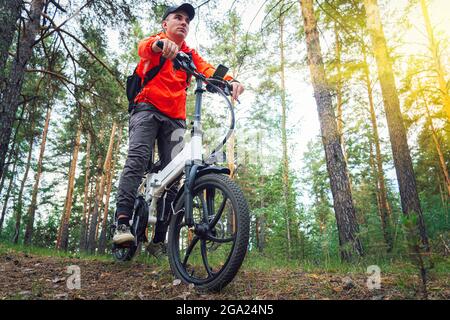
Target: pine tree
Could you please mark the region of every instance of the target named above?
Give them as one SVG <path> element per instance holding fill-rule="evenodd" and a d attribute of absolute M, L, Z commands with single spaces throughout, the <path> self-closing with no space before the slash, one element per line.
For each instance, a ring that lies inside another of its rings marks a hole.
<path fill-rule="evenodd" d="M 300 0 L 301 10 L 303 18 L 306 37 L 308 56 L 308 61 L 310 69 L 312 82 L 314 89 L 321 127 L 322 139 L 325 151 L 328 173 L 330 177 L 331 190 L 333 195 L 336 220 L 339 232 L 339 240 L 341 251 L 341 258 L 344 260 L 350 260 L 355 252 L 361 256 L 363 252 L 361 243 L 358 237 L 359 228 L 356 219 L 356 215 L 351 193 L 347 170 L 337 130 L 337 126 L 332 105 L 330 88 L 326 80 L 321 51 L 316 19 L 314 15 L 313 4 L 311 0 Z"/>
<path fill-rule="evenodd" d="M 422 244 L 426 252 L 430 250 L 422 212 L 417 191 L 414 172 L 401 112 L 391 61 L 388 52 L 386 41 L 383 30 L 378 6 L 376 0 L 364 0 L 367 17 L 367 26 L 371 36 L 374 55 L 376 59 L 377 63 L 379 78 L 388 125 L 389 133 L 400 192 L 403 213 L 407 216 L 412 215 L 417 215 L 418 219 L 418 228 Z"/>

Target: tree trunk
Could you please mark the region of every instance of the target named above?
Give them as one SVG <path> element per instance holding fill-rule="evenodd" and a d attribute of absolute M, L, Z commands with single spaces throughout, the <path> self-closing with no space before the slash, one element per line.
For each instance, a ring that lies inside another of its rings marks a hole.
<path fill-rule="evenodd" d="M 441 63 L 438 45 L 436 42 L 431 24 L 427 6 L 425 0 L 420 0 L 423 15 L 428 36 L 429 42 L 429 50 L 431 51 L 434 67 L 437 74 L 439 89 L 445 113 L 446 113 L 448 120 L 450 120 L 450 97 L 448 93 L 447 81 L 445 79 L 445 70 Z"/>
<path fill-rule="evenodd" d="M 93 210 L 92 203 L 94 202 L 93 200 L 95 196 L 95 188 L 97 185 L 97 180 L 94 185 L 94 183 L 90 183 L 90 188 L 88 202 L 87 209 L 88 207 L 87 217 L 87 221 L 85 235 L 86 241 L 83 249 L 84 251 L 88 251 L 89 239 L 89 233 Z"/>
<path fill-rule="evenodd" d="M 80 147 L 80 141 L 82 128 L 80 123 L 77 130 L 73 151 L 73 155 L 69 172 L 69 178 L 66 197 L 64 211 L 62 217 L 61 227 L 59 232 L 60 236 L 57 244 L 57 248 L 60 249 L 67 250 L 68 244 L 69 232 L 68 228 L 71 214 L 74 186 L 75 178 L 78 155 Z"/>
<path fill-rule="evenodd" d="M 48 130 L 52 108 L 48 106 L 47 111 L 46 118 L 42 136 L 40 151 L 37 168 L 37 171 L 35 175 L 35 182 L 32 193 L 32 198 L 31 203 L 28 210 L 27 217 L 28 217 L 26 229 L 25 231 L 24 242 L 26 245 L 30 245 L 32 241 L 33 228 L 36 208 L 37 196 L 42 169 L 42 165 L 45 149 Z"/>
<path fill-rule="evenodd" d="M 375 186 L 375 195 L 377 203 L 377 210 L 378 214 L 380 217 L 382 216 L 380 194 L 380 190 L 378 178 L 378 174 L 375 162 L 375 156 L 373 152 L 373 141 L 369 140 L 369 154 L 370 152 L 369 158 L 369 162 L 373 177 L 373 180 L 371 181 Z"/>
<path fill-rule="evenodd" d="M 363 49 L 364 67 L 364 79 L 368 94 L 370 116 L 373 133 L 373 138 L 375 146 L 376 168 L 377 190 L 377 194 L 379 206 L 379 212 L 382 225 L 382 229 L 387 248 L 387 252 L 391 252 L 393 248 L 393 241 L 390 230 L 391 226 L 391 212 L 389 204 L 387 200 L 387 193 L 385 184 L 383 164 L 378 130 L 378 126 L 376 116 L 373 98 L 373 91 L 370 78 L 370 72 L 368 67 L 365 49 Z"/>
<path fill-rule="evenodd" d="M 103 159 L 101 153 L 98 155 L 97 170 L 97 179 L 94 198 L 94 205 L 91 217 L 89 232 L 88 241 L 88 250 L 91 254 L 95 253 L 96 245 L 96 235 L 98 223 L 99 212 L 99 208 L 101 199 L 100 194 L 104 193 L 99 191 L 102 189 L 101 185 L 104 184 L 104 176 L 102 171 L 102 165 Z M 100 137 L 99 142 L 103 141 L 103 132 L 104 131 L 100 132 Z"/>
<path fill-rule="evenodd" d="M 282 170 L 283 192 L 286 226 L 287 254 L 287 258 L 291 259 L 292 254 L 291 243 L 292 242 L 291 235 L 291 208 L 289 198 L 290 193 L 289 178 L 289 168 L 287 146 L 286 119 L 286 106 L 287 108 L 286 99 L 285 74 L 284 38 L 284 17 L 281 13 L 279 20 L 280 42 L 280 67 L 281 89 L 281 99 L 282 115 L 281 119 L 282 145 L 283 152 L 282 159 Z"/>
<path fill-rule="evenodd" d="M 101 158 L 99 158 L 97 165 L 97 176 L 95 184 L 95 192 L 92 198 L 93 202 L 91 212 L 89 224 L 89 228 L 87 248 L 88 252 L 92 254 L 95 253 L 95 249 L 97 246 L 95 242 L 95 233 L 97 229 L 98 219 L 98 200 L 97 195 L 98 195 L 101 177 Z"/>
<path fill-rule="evenodd" d="M 336 56 L 336 69 L 337 73 L 336 86 L 336 91 L 337 103 L 336 107 L 337 113 L 337 129 L 339 136 L 340 144 L 341 144 L 346 162 L 347 162 L 347 158 L 345 150 L 343 131 L 343 102 L 342 83 L 341 60 L 341 42 L 339 36 L 337 22 L 334 27 L 335 38 L 336 46 L 335 50 Z"/>
<path fill-rule="evenodd" d="M 86 242 L 88 222 L 89 206 L 88 208 L 89 202 L 89 190 L 90 168 L 90 163 L 91 141 L 91 135 L 88 131 L 87 136 L 86 152 L 85 175 L 84 193 L 83 210 L 83 218 L 81 226 L 80 237 L 80 250 L 86 250 Z"/>
<path fill-rule="evenodd" d="M 6 85 L 6 80 L 7 76 L 6 67 L 6 63 L 8 59 L 8 53 L 14 37 L 17 27 L 16 23 L 20 17 L 21 12 L 22 0 L 8 0 L 0 2 L 0 70 L 3 72 L 0 72 L 0 89 L 2 93 Z"/>
<path fill-rule="evenodd" d="M 265 215 L 263 212 L 260 216 L 256 217 L 257 227 L 257 247 L 260 253 L 264 252 L 265 244 Z M 261 158 L 262 156 L 262 141 L 261 132 L 257 132 L 257 158 L 258 168 L 262 168 Z M 261 189 L 260 199 L 260 203 L 259 207 L 264 209 L 264 191 L 265 190 Z M 264 177 L 261 170 L 261 174 L 259 176 L 259 185 L 260 187 L 264 186 Z M 262 127 L 262 125 L 259 126 Z"/>
<path fill-rule="evenodd" d="M 116 131 L 117 125 L 114 121 L 113 126 L 112 127 L 108 149 L 104 165 L 104 171 L 106 175 L 106 199 L 104 208 L 104 212 L 103 216 L 101 233 L 99 239 L 99 253 L 104 254 L 106 247 L 106 236 L 108 216 L 109 205 L 109 198 L 111 189 L 112 175 L 113 168 L 112 165 L 112 160 L 114 145 L 114 139 Z"/>
<path fill-rule="evenodd" d="M 36 115 L 32 114 L 30 115 L 31 119 L 30 139 L 29 146 L 29 150 L 28 154 L 26 167 L 24 175 L 19 192 L 17 205 L 16 212 L 16 217 L 15 232 L 13 238 L 13 244 L 17 244 L 19 239 L 21 222 L 22 217 L 23 197 L 23 193 L 26 181 L 28 176 L 29 170 L 31 163 L 34 140 L 35 116 Z"/>
<path fill-rule="evenodd" d="M 11 161 L 13 155 L 17 152 L 16 148 L 17 138 L 18 132 L 19 134 L 20 127 L 23 121 L 24 112 L 26 108 L 25 104 L 24 104 L 22 109 L 14 135 L 8 156 L 8 158 L 4 166 L 3 176 L 2 176 L 0 184 L 0 195 L 2 191 L 6 178 L 6 173 L 7 175 L 9 165 Z"/>
<path fill-rule="evenodd" d="M 434 127 L 433 122 L 427 102 L 423 95 L 422 96 L 423 101 L 426 109 L 427 117 L 427 121 L 429 122 L 430 132 L 431 130 L 433 140 L 438 154 L 439 160 L 439 164 L 440 168 L 442 171 L 444 178 L 447 191 L 447 197 L 450 197 L 450 180 L 448 171 L 445 160 L 444 155 L 441 148 L 437 133 Z"/>
<path fill-rule="evenodd" d="M 337 126 L 331 98 L 331 91 L 326 79 L 320 45 L 319 35 L 312 0 L 300 0 L 301 10 L 303 18 L 307 44 L 308 60 L 314 92 L 318 110 L 323 145 L 325 151 L 326 161 L 334 203 L 334 208 L 339 235 L 339 241 L 342 260 L 350 260 L 355 252 L 360 255 L 364 254 L 358 235 L 359 227 L 357 223 L 346 165 L 337 130 Z"/>
<path fill-rule="evenodd" d="M 373 49 L 377 64 L 379 77 L 389 132 L 393 156 L 401 198 L 402 209 L 403 213 L 408 216 L 415 213 L 418 217 L 418 232 L 423 246 L 428 253 L 430 251 L 425 225 L 417 191 L 415 177 L 404 125 L 392 67 L 382 26 L 377 0 L 364 0 L 366 12 L 368 29 L 371 36 Z"/>
<path fill-rule="evenodd" d="M 336 108 L 337 112 L 337 127 L 339 138 L 340 143 L 342 148 L 343 155 L 347 166 L 348 166 L 348 157 L 346 149 L 344 136 L 344 132 L 343 125 L 344 127 L 343 112 L 343 90 L 342 79 L 341 60 L 341 56 L 342 46 L 337 23 L 336 22 L 334 27 L 336 46 L 335 50 L 336 54 L 336 69 L 337 73 L 336 86 L 336 90 L 337 104 Z M 347 172 L 350 185 L 350 190 L 352 190 L 352 180 L 349 172 Z"/>
<path fill-rule="evenodd" d="M 16 167 L 18 160 L 19 157 L 16 155 L 11 174 L 11 179 L 10 177 L 8 188 L 6 193 L 1 215 L 0 220 L 0 235 L 2 231 L 2 230 L 7 207 L 11 192 L 14 182 L 14 178 Z"/>
<path fill-rule="evenodd" d="M 9 143 L 13 125 L 19 103 L 19 99 L 24 76 L 25 68 L 32 55 L 32 51 L 35 39 L 39 31 L 41 14 L 44 6 L 45 0 L 32 0 L 29 14 L 29 20 L 26 22 L 24 30 L 22 30 L 19 40 L 16 57 L 13 63 L 9 78 L 6 82 L 4 88 L 1 88 L 0 101 L 0 179 L 3 175 L 6 154 L 9 148 Z"/>

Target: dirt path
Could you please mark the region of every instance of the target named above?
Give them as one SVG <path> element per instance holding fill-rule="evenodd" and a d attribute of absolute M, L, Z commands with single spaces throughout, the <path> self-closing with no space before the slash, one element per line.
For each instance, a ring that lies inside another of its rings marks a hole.
<path fill-rule="evenodd" d="M 0 299 L 147 299 L 187 299 L 191 300 L 202 299 L 331 299 L 418 299 L 415 284 L 419 283 L 415 276 L 397 275 L 382 276 L 381 290 L 369 290 L 366 285 L 367 275 L 363 274 L 307 273 L 279 269 L 267 271 L 241 270 L 233 282 L 221 294 L 200 294 L 194 288 L 175 281 L 168 267 L 154 267 L 138 262 L 123 264 L 108 261 L 86 260 L 37 256 L 23 253 L 12 251 L 0 254 Z M 449 279 L 431 279 L 428 286 L 430 299 L 450 299 L 450 290 Z M 78 266 L 80 271 L 80 289 L 68 289 L 67 282 L 76 287 L 77 282 L 70 282 L 71 274 L 67 272 L 68 266 Z"/>

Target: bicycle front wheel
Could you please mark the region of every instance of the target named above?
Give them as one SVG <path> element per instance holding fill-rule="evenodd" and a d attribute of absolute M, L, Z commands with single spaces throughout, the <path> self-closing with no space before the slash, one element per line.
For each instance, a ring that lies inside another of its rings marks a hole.
<path fill-rule="evenodd" d="M 180 198 L 174 205 L 175 213 L 172 218 L 169 231 L 169 241 L 168 252 L 170 265 L 174 275 L 185 283 L 193 283 L 199 290 L 212 291 L 219 291 L 232 281 L 239 269 L 245 257 L 247 250 L 249 238 L 249 212 L 247 203 L 240 188 L 227 176 L 215 174 L 206 174 L 195 181 L 193 192 L 193 213 L 195 228 L 189 228 L 185 222 L 184 216 L 184 197 Z"/>

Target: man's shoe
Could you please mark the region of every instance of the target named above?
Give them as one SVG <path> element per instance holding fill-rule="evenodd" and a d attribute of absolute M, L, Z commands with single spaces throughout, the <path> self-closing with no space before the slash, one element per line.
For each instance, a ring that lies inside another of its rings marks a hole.
<path fill-rule="evenodd" d="M 149 254 L 155 256 L 153 257 L 159 258 L 166 254 L 167 252 L 166 244 L 163 242 L 153 243 L 155 242 L 151 241 L 150 242 L 147 247 L 146 250 Z"/>
<path fill-rule="evenodd" d="M 120 224 L 114 232 L 113 241 L 114 244 L 119 245 L 126 243 L 133 242 L 136 240 L 130 230 L 130 227 L 124 224 Z"/>

